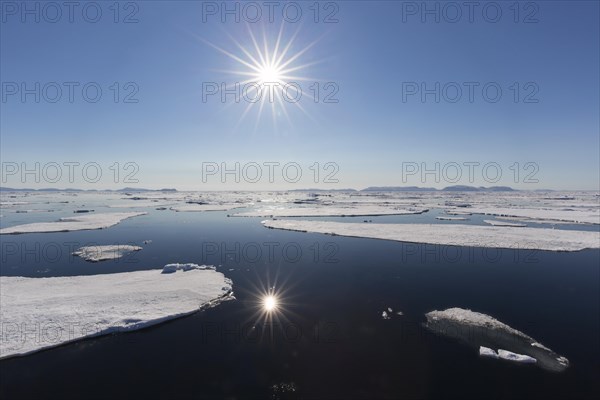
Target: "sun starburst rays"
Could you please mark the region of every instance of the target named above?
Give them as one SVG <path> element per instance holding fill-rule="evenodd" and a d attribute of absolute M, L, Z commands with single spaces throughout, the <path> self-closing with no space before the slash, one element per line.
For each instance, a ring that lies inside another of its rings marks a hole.
<path fill-rule="evenodd" d="M 238 77 L 238 81 L 230 82 L 225 85 L 227 90 L 242 90 L 244 100 L 248 102 L 243 111 L 236 125 L 236 130 L 253 109 L 257 110 L 254 129 L 257 130 L 265 110 L 270 109 L 273 125 L 276 129 L 278 116 L 283 116 L 291 126 L 291 119 L 287 107 L 292 105 L 313 121 L 314 120 L 300 103 L 303 97 L 314 100 L 314 95 L 308 91 L 303 91 L 300 82 L 316 82 L 320 80 L 303 75 L 307 69 L 318 64 L 323 61 L 317 61 L 298 63 L 301 59 L 318 41 L 318 38 L 296 52 L 292 50 L 297 39 L 299 30 L 295 31 L 289 40 L 284 40 L 284 25 L 282 24 L 274 40 L 270 40 L 264 28 L 260 40 L 248 25 L 247 27 L 249 44 L 245 46 L 229 34 L 227 34 L 238 51 L 234 52 L 226 50 L 210 42 L 203 41 L 238 64 L 238 68 L 217 71 Z M 236 103 L 230 102 L 227 106 Z"/>

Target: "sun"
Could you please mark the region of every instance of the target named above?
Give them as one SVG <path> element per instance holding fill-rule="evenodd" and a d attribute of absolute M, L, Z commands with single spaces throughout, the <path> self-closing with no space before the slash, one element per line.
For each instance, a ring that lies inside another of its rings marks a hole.
<path fill-rule="evenodd" d="M 277 300 L 275 296 L 273 295 L 267 295 L 263 300 L 263 307 L 265 311 L 269 313 L 277 309 Z"/>
<path fill-rule="evenodd" d="M 291 125 L 291 121 L 287 110 L 289 106 L 297 108 L 308 118 L 313 119 L 299 102 L 302 97 L 311 98 L 313 102 L 317 102 L 314 92 L 308 89 L 303 91 L 301 87 L 302 82 L 307 88 L 322 80 L 304 75 L 306 70 L 313 65 L 320 64 L 324 60 L 318 60 L 307 63 L 301 63 L 302 56 L 306 53 L 317 43 L 319 39 L 314 40 L 296 52 L 293 47 L 298 31 L 287 41 L 283 39 L 283 29 L 283 22 L 276 37 L 269 37 L 263 30 L 262 41 L 256 36 L 248 24 L 248 37 L 250 43 L 245 46 L 229 35 L 233 43 L 237 47 L 237 51 L 231 52 L 205 40 L 200 39 L 205 43 L 237 63 L 238 69 L 232 70 L 216 70 L 238 78 L 226 85 L 226 90 L 234 90 L 239 85 L 244 99 L 250 98 L 237 124 L 239 126 L 249 112 L 254 107 L 257 111 L 255 130 L 261 118 L 264 109 L 271 109 L 274 125 L 276 121 L 276 115 L 283 115 Z"/>
<path fill-rule="evenodd" d="M 270 83 L 277 83 L 282 81 L 282 71 L 278 67 L 271 65 L 261 65 L 258 71 L 257 76 L 257 80 L 259 84 Z"/>

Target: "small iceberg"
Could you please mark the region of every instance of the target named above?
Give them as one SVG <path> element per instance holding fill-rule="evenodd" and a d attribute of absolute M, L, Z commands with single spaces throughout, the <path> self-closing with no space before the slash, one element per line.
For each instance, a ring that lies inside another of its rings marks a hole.
<path fill-rule="evenodd" d="M 137 251 L 142 250 L 142 247 L 129 245 L 102 245 L 98 246 L 85 246 L 78 249 L 74 252 L 72 254 L 80 257 L 89 262 L 96 262 L 121 258 L 125 255 Z"/>
<path fill-rule="evenodd" d="M 564 371 L 569 365 L 569 361 L 525 334 L 499 321 L 488 315 L 461 308 L 452 308 L 442 311 L 434 311 L 427 313 L 425 327 L 437 334 L 453 338 L 479 350 L 480 356 L 501 359 L 521 363 L 534 363 L 543 369 L 556 372 Z"/>

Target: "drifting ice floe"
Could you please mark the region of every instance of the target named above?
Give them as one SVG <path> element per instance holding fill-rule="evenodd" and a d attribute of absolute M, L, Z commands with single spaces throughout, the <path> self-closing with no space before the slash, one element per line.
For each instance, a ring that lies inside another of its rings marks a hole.
<path fill-rule="evenodd" d="M 0 322 L 2 326 L 2 336 L 0 342 L 0 358 L 24 354 L 59 345 L 86 337 L 139 329 L 194 312 L 205 307 L 217 304 L 231 294 L 231 281 L 210 267 L 187 264 L 188 268 L 176 269 L 174 273 L 163 273 L 161 269 L 123 273 L 81 276 L 41 278 L 11 277 L 0 277 Z"/>
<path fill-rule="evenodd" d="M 463 221 L 468 220 L 468 218 L 462 217 L 441 216 L 440 216 L 438 216 L 435 218 L 439 220 L 458 221 Z"/>
<path fill-rule="evenodd" d="M 72 255 L 79 256 L 87 261 L 96 262 L 120 258 L 125 255 L 132 252 L 142 250 L 142 247 L 129 245 L 101 245 L 97 246 L 84 246 L 75 251 Z"/>
<path fill-rule="evenodd" d="M 489 224 L 493 226 L 497 226 L 514 227 L 524 227 L 527 225 L 521 223 L 504 221 L 492 220 L 483 220 L 483 222 Z"/>
<path fill-rule="evenodd" d="M 200 204 L 193 203 L 189 204 L 185 204 L 171 207 L 171 210 L 178 212 L 197 212 L 220 211 L 227 211 L 232 209 L 239 208 L 243 207 L 243 205 L 237 204 Z"/>
<path fill-rule="evenodd" d="M 334 222 L 326 221 L 283 220 L 266 220 L 261 223 L 268 228 L 356 237 L 431 244 L 480 247 L 564 251 L 576 251 L 591 248 L 600 248 L 600 232 L 580 231 L 539 228 L 496 227 L 456 224 L 372 224 Z"/>
<path fill-rule="evenodd" d="M 480 356 L 485 357 L 497 359 L 502 359 L 514 362 L 523 363 L 536 363 L 537 361 L 535 358 L 528 356 L 514 353 L 506 350 L 500 349 L 497 352 L 492 349 L 482 346 L 480 346 L 479 351 Z"/>
<path fill-rule="evenodd" d="M 58 221 L 52 222 L 33 223 L 14 226 L 0 229 L 0 234 L 42 233 L 51 232 L 60 232 L 85 230 L 104 229 L 115 225 L 125 219 L 147 214 L 144 212 L 130 212 L 128 213 L 114 213 L 88 214 L 62 218 Z"/>
<path fill-rule="evenodd" d="M 373 216 L 396 215 L 421 214 L 428 211 L 428 209 L 420 208 L 398 208 L 374 205 L 363 205 L 359 207 L 345 207 L 323 206 L 316 208 L 312 207 L 278 208 L 269 208 L 235 214 L 231 216 L 242 217 L 311 217 L 344 216 L 348 217 L 355 216 Z"/>
<path fill-rule="evenodd" d="M 474 207 L 467 210 L 474 214 L 479 214 L 500 216 L 517 217 L 547 220 L 553 220 L 567 222 L 579 223 L 600 224 L 600 213 L 596 210 L 585 211 L 577 210 L 553 209 L 516 208 L 484 208 Z"/>
<path fill-rule="evenodd" d="M 479 350 L 479 354 L 483 356 L 524 363 L 534 363 L 544 369 L 554 371 L 564 371 L 569 365 L 568 360 L 542 345 L 527 335 L 499 321 L 488 315 L 461 308 L 452 308 L 442 311 L 433 311 L 426 314 L 427 321 L 424 325 L 435 333 L 457 339 Z M 492 349 L 498 349 L 497 353 Z"/>

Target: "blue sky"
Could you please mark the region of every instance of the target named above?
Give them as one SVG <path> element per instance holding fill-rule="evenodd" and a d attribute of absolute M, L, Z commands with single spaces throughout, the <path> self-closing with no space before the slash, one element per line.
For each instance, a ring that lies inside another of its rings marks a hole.
<path fill-rule="evenodd" d="M 77 8 L 70 23 L 66 8 L 56 23 L 54 10 L 41 8 L 38 23 L 33 14 L 22 15 L 22 7 L 35 7 L 35 2 L 17 2 L 17 11 L 2 3 L 1 52 L 2 107 L 0 116 L 3 186 L 113 188 L 128 186 L 198 190 L 258 189 L 269 190 L 309 187 L 336 188 L 394 185 L 447 186 L 452 184 L 507 185 L 524 189 L 599 189 L 600 144 L 599 103 L 599 3 L 595 1 L 544 1 L 519 3 L 517 17 L 513 2 L 496 2 L 503 14 L 493 23 L 496 8 L 482 9 L 487 2 L 480 2 L 470 22 L 466 7 L 454 24 L 454 11 L 440 2 L 427 2 L 429 8 L 440 7 L 440 22 L 420 8 L 422 2 L 339 1 L 334 7 L 320 2 L 319 22 L 314 22 L 313 2 L 295 2 L 303 12 L 298 22 L 282 18 L 284 2 L 278 3 L 272 23 L 262 6 L 263 16 L 257 24 L 243 21 L 254 16 L 240 11 L 240 21 L 206 13 L 208 2 L 184 1 L 179 2 L 145 1 L 122 3 L 116 20 L 112 1 L 95 3 L 103 13 L 96 24 L 87 20 Z M 268 106 L 258 119 L 258 105 L 254 105 L 240 122 L 247 101 L 222 103 L 216 95 L 203 102 L 203 84 L 241 81 L 247 79 L 222 70 L 250 70 L 206 42 L 243 57 L 232 38 L 255 55 L 248 28 L 262 45 L 263 31 L 271 50 L 283 25 L 282 46 L 297 32 L 288 54 L 294 55 L 316 40 L 290 66 L 310 65 L 293 73 L 308 80 L 301 82 L 303 111 L 294 104 L 284 103 L 289 119 L 279 104 L 275 106 L 275 122 Z M 272 183 L 265 178 L 255 182 L 218 173 L 202 178 L 203 162 L 234 167 L 236 162 L 243 166 L 268 163 L 298 163 L 304 176 L 297 184 L 281 178 L 279 168 Z M 33 174 L 7 173 L 8 164 L 35 168 L 36 161 L 43 168 L 51 163 L 97 163 L 103 174 L 99 182 L 84 181 L 78 168 L 72 183 L 64 176 L 56 182 L 36 181 Z M 80 88 L 91 82 L 102 90 L 102 98 L 94 103 L 86 101 Z M 435 102 L 435 95 L 406 94 L 410 88 L 433 88 L 440 83 L 440 102 Z M 137 165 L 137 185 L 123 181 L 127 161 Z M 336 103 L 322 103 L 328 81 L 337 86 Z M 486 86 L 503 90 L 498 102 L 487 101 L 481 89 Z M 323 182 L 326 162 L 335 163 L 337 183 Z M 481 171 L 486 164 L 502 171 L 502 177 L 495 182 Z M 21 98 L 22 84 L 32 89 L 39 81 L 39 104 L 32 93 Z M 53 81 L 63 88 L 61 99 L 52 104 Z M 472 183 L 466 178 L 468 162 L 478 162 Z M 310 98 L 311 85 L 316 83 L 321 90 L 318 104 Z M 466 82 L 475 82 L 473 102 L 468 99 Z M 77 82 L 70 103 L 65 82 Z M 417 174 L 403 174 L 409 162 L 419 167 Z M 455 176 L 455 165 L 461 166 L 462 178 L 455 182 L 446 175 Z M 420 175 L 421 168 L 435 169 L 438 164 L 439 174 Z M 333 11 L 338 23 L 325 23 L 322 18 Z M 457 101 L 452 103 L 457 85 L 465 90 Z M 320 176 L 314 183 L 314 162 L 319 163 Z M 122 101 L 135 91 L 136 104 Z M 113 179 L 115 161 L 119 164 L 119 179 Z M 123 23 L 131 12 L 137 23 Z M 532 173 L 537 182 L 524 181 L 527 174 Z M 86 10 L 93 20 L 95 8 Z"/>

